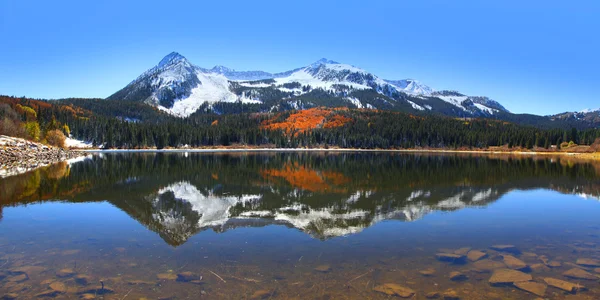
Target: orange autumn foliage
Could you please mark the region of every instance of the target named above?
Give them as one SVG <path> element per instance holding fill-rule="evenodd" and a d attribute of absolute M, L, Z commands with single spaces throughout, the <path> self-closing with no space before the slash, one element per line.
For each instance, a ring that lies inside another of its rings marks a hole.
<path fill-rule="evenodd" d="M 352 121 L 353 120 L 349 118 L 341 115 L 335 115 L 323 125 L 323 128 L 331 128 L 340 127 L 347 123 Z"/>
<path fill-rule="evenodd" d="M 281 115 L 279 113 L 272 118 L 262 122 L 262 128 L 272 130 L 284 130 L 287 134 L 296 136 L 301 133 L 314 129 L 321 128 L 331 128 L 343 126 L 347 123 L 352 121 L 352 119 L 339 114 L 336 112 L 347 110 L 347 108 L 338 108 L 334 109 L 326 108 L 312 108 L 310 109 L 302 110 L 291 113 L 284 121 L 278 121 Z"/>
<path fill-rule="evenodd" d="M 340 173 L 336 172 L 324 171 L 322 172 L 310 169 L 296 163 L 286 163 L 282 169 L 270 169 L 261 171 L 261 175 L 268 180 L 279 179 L 277 178 L 283 179 L 288 182 L 291 186 L 313 192 L 321 192 L 325 191 L 332 192 L 344 192 L 343 184 L 347 183 L 349 180 Z"/>

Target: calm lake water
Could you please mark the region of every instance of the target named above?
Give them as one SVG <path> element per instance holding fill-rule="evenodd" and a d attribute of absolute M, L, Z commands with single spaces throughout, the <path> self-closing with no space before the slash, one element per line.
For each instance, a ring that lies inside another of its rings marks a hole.
<path fill-rule="evenodd" d="M 17 176 L 0 179 L 0 297 L 22 299 L 44 298 L 67 299 L 372 299 L 412 298 L 483 299 L 600 299 L 600 165 L 573 162 L 563 158 L 520 158 L 459 155 L 426 155 L 391 153 L 103 153 L 76 163 L 62 163 Z M 555 287 L 563 284 L 570 292 Z"/>

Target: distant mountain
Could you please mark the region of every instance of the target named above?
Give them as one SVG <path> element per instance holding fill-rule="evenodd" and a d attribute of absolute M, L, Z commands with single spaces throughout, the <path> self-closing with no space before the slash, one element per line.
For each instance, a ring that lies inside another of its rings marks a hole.
<path fill-rule="evenodd" d="M 600 108 L 596 109 L 587 109 L 577 112 L 567 112 L 550 116 L 552 120 L 568 121 L 573 122 L 584 123 L 588 124 L 592 127 L 597 126 L 597 124 L 600 124 Z"/>
<path fill-rule="evenodd" d="M 112 95 L 107 99 L 141 102 L 154 106 L 175 116 L 186 117 L 198 111 L 212 111 L 225 114 L 222 103 L 249 105 L 255 111 L 278 111 L 292 109 L 301 109 L 319 106 L 342 106 L 360 108 L 384 109 L 420 113 L 430 112 L 459 117 L 488 117 L 507 110 L 497 102 L 485 97 L 473 97 L 450 91 L 435 91 L 427 85 L 413 79 L 395 80 L 386 80 L 357 67 L 323 58 L 304 67 L 278 73 L 271 73 L 263 71 L 239 71 L 223 66 L 216 66 L 209 69 L 195 66 L 179 53 L 173 52 L 166 56 L 154 67 L 145 72 L 121 90 Z"/>

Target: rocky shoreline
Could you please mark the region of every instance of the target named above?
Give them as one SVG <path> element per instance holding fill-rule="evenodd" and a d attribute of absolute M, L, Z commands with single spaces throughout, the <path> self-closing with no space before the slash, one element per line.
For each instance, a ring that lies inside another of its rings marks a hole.
<path fill-rule="evenodd" d="M 79 151 L 72 151 L 33 142 L 18 138 L 0 135 L 0 178 L 14 175 L 22 173 L 44 166 L 58 162 L 76 158 L 87 155 L 87 153 Z"/>

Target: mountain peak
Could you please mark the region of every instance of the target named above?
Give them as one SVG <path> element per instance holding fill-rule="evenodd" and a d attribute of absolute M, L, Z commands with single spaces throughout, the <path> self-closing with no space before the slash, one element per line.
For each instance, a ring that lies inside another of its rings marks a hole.
<path fill-rule="evenodd" d="M 387 80 L 385 81 L 399 88 L 403 91 L 410 94 L 423 95 L 431 95 L 434 91 L 432 88 L 424 84 L 419 81 L 412 79 L 405 79 L 401 80 Z"/>
<path fill-rule="evenodd" d="M 312 66 L 316 66 L 324 64 L 338 64 L 340 63 L 326 58 L 322 58 L 310 65 Z"/>
<path fill-rule="evenodd" d="M 587 108 L 582 110 L 578 113 L 584 113 L 584 114 L 596 112 L 600 112 L 600 108 L 594 109 Z"/>
<path fill-rule="evenodd" d="M 176 63 L 182 61 L 186 61 L 187 59 L 183 56 L 177 52 L 171 52 L 171 53 L 167 55 L 160 61 L 158 65 L 159 67 L 163 67 L 163 66 Z"/>
<path fill-rule="evenodd" d="M 215 65 L 211 70 L 211 71 L 219 73 L 224 74 L 224 73 L 235 72 L 235 70 L 231 68 L 226 67 L 221 65 Z"/>

